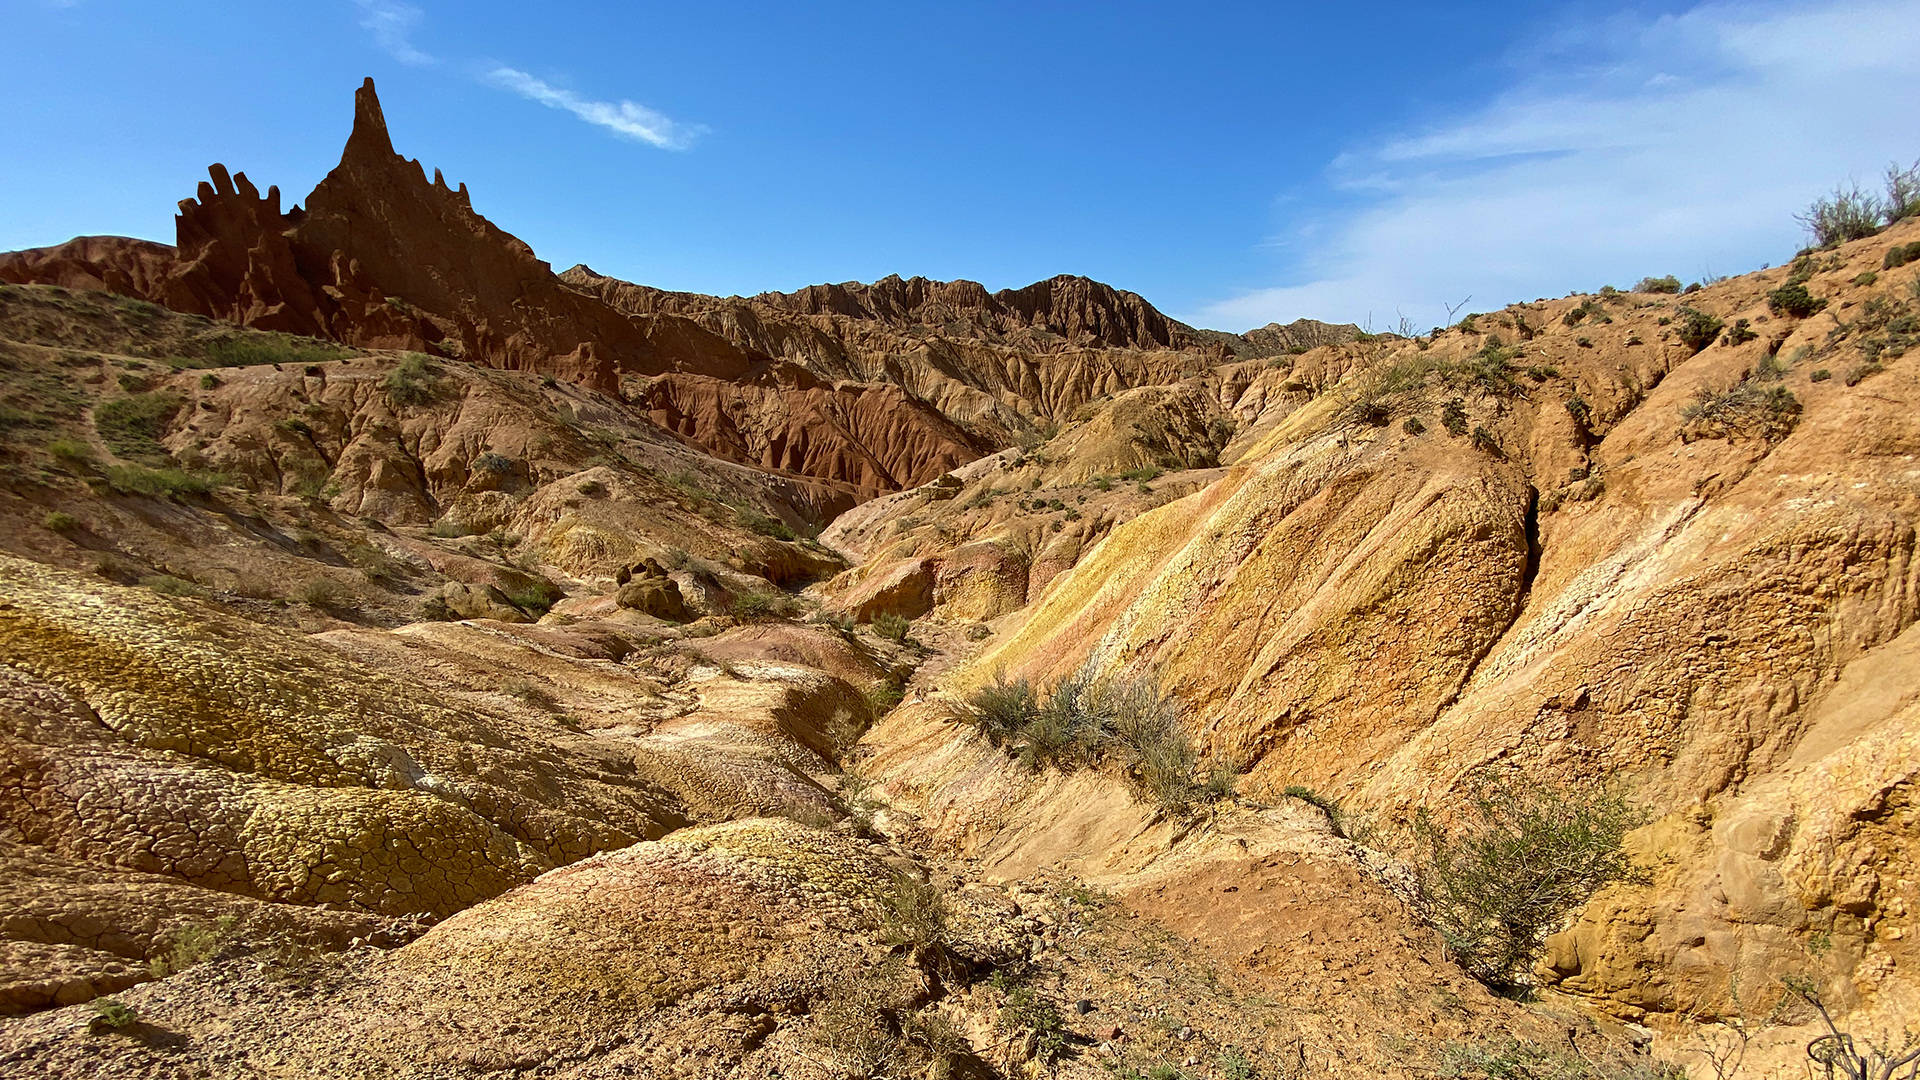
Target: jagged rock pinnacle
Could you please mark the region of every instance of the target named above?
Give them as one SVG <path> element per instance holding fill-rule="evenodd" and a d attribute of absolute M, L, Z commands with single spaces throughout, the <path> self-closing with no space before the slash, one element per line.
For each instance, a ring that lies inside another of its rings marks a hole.
<path fill-rule="evenodd" d="M 395 153 L 372 78 L 368 76 L 355 94 L 355 117 L 352 131 L 343 153 L 343 161 L 362 155 L 382 154 L 393 157 Z"/>

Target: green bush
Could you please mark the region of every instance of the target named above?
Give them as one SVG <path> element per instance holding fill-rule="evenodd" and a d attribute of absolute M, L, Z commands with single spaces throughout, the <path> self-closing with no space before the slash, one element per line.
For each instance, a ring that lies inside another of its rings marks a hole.
<path fill-rule="evenodd" d="M 92 999 L 87 1005 L 94 1014 L 88 1025 L 89 1033 L 97 1035 L 129 1028 L 140 1023 L 136 1009 L 110 997 Z"/>
<path fill-rule="evenodd" d="M 1713 343 L 1719 336 L 1724 324 L 1721 319 L 1689 306 L 1680 308 L 1677 335 L 1679 339 L 1692 353 L 1697 353 Z"/>
<path fill-rule="evenodd" d="M 1802 282 L 1790 281 L 1788 283 L 1768 293 L 1767 298 L 1769 309 L 1775 314 L 1798 318 L 1808 317 L 1826 307 L 1827 300 L 1813 297 Z"/>
<path fill-rule="evenodd" d="M 1846 386 L 1854 386 L 1870 376 L 1880 373 L 1885 370 L 1884 366 L 1876 361 L 1867 361 L 1849 370 L 1844 380 Z"/>
<path fill-rule="evenodd" d="M 185 401 L 182 395 L 168 391 L 134 394 L 101 403 L 94 411 L 94 424 L 103 441 L 114 454 L 132 460 L 158 463 L 170 460 L 168 453 L 158 440 L 163 436 Z"/>
<path fill-rule="evenodd" d="M 1731 346 L 1737 346 L 1759 338 L 1757 332 L 1751 329 L 1749 320 L 1742 318 L 1736 320 L 1732 328 L 1727 331 L 1724 339 L 1724 343 Z"/>
<path fill-rule="evenodd" d="M 911 626 L 909 620 L 891 612 L 880 612 L 873 617 L 870 624 L 874 633 L 881 638 L 898 643 L 905 643 Z"/>
<path fill-rule="evenodd" d="M 46 451 L 58 461 L 71 466 L 91 467 L 94 463 L 94 457 L 92 449 L 89 445 L 79 440 L 68 438 L 55 438 L 46 444 Z"/>
<path fill-rule="evenodd" d="M 1634 287 L 1633 291 L 1642 293 L 1675 294 L 1680 292 L 1682 285 L 1678 278 L 1672 275 L 1667 275 L 1660 277 L 1643 277 Z"/>
<path fill-rule="evenodd" d="M 1707 386 L 1700 387 L 1692 400 L 1679 411 L 1684 422 L 1682 438 L 1732 438 L 1742 435 L 1751 435 L 1775 442 L 1790 432 L 1797 422 L 1801 409 L 1799 401 L 1786 387 L 1777 384 L 1762 386 L 1751 380 L 1745 380 L 1727 389 L 1717 391 Z"/>
<path fill-rule="evenodd" d="M 148 468 L 140 466 L 114 466 L 107 469 L 105 476 L 108 486 L 117 493 L 155 497 L 170 497 L 182 495 L 206 495 L 226 481 L 224 477 L 214 474 L 192 472 L 175 468 Z"/>
<path fill-rule="evenodd" d="M 539 578 L 529 583 L 506 587 L 501 590 L 513 604 L 537 618 L 545 614 L 566 595 L 563 589 L 548 579 Z"/>
<path fill-rule="evenodd" d="M 993 681 L 974 692 L 967 700 L 970 711 L 969 719 L 995 747 L 1014 741 L 1039 713 L 1039 699 L 1030 681 L 1024 678 L 1011 682 L 1006 682 L 1003 672 L 996 672 Z"/>
<path fill-rule="evenodd" d="M 1815 200 L 1804 213 L 1795 217 L 1806 230 L 1815 247 L 1826 248 L 1848 241 L 1873 236 L 1879 231 L 1884 210 L 1881 200 L 1854 184 L 1838 186 L 1831 194 Z"/>
<path fill-rule="evenodd" d="M 1015 985 L 996 972 L 991 984 L 1004 995 L 996 1017 L 996 1026 L 1009 1042 L 1019 1043 L 1029 1036 L 1033 1038 L 1034 1060 L 1049 1066 L 1064 1056 L 1069 1041 L 1064 1016 L 1052 1001 L 1039 996 L 1031 986 Z"/>
<path fill-rule="evenodd" d="M 1897 163 L 1889 165 L 1885 173 L 1885 195 L 1881 203 L 1883 219 L 1888 226 L 1920 212 L 1920 162 L 1916 162 L 1913 166 L 1903 169 Z"/>
<path fill-rule="evenodd" d="M 294 598 L 311 607 L 323 610 L 333 609 L 346 603 L 350 595 L 341 584 L 328 577 L 315 577 L 304 582 L 296 589 Z"/>
<path fill-rule="evenodd" d="M 1823 382 L 1832 379 L 1832 374 L 1829 369 L 1821 368 L 1812 372 L 1809 377 L 1811 382 Z"/>
<path fill-rule="evenodd" d="M 1632 876 L 1633 871 L 1621 845 L 1625 835 L 1643 821 L 1620 791 L 1564 791 L 1515 781 L 1488 784 L 1477 788 L 1449 825 L 1422 809 L 1414 820 L 1415 870 L 1427 916 L 1463 969 L 1495 988 L 1519 985 L 1544 947 L 1544 938 L 1604 884 Z"/>
<path fill-rule="evenodd" d="M 1026 679 L 1008 682 L 1000 675 L 969 697 L 967 718 L 995 745 L 1008 749 L 1029 769 L 1052 767 L 1067 771 L 1111 761 L 1119 765 L 1131 786 L 1148 802 L 1164 810 L 1185 811 L 1196 803 L 1229 796 L 1238 773 L 1216 769 L 1205 784 L 1195 783 L 1198 755 L 1185 735 L 1178 701 L 1150 679 L 1101 678 L 1090 663 L 1058 681 L 1042 695 Z"/>
<path fill-rule="evenodd" d="M 735 516 L 737 524 L 757 534 L 785 541 L 797 541 L 800 537 L 789 525 L 750 506 L 735 507 Z"/>
<path fill-rule="evenodd" d="M 310 364 L 338 360 L 349 351 L 329 342 L 286 335 L 267 335 L 255 334 L 216 339 L 205 345 L 205 357 L 201 360 L 175 360 L 174 365 L 184 367 L 238 367 L 277 364 Z"/>
<path fill-rule="evenodd" d="M 877 896 L 882 936 L 889 944 L 906 946 L 916 962 L 944 950 L 950 916 L 949 904 L 944 893 L 936 886 L 905 873 L 896 873 Z"/>
<path fill-rule="evenodd" d="M 384 388 L 391 404 L 397 407 L 424 405 L 433 400 L 436 371 L 426 356 L 409 352 L 389 374 L 384 382 Z"/>
<path fill-rule="evenodd" d="M 61 534 L 77 531 L 80 527 L 80 521 L 73 515 L 59 511 L 52 511 L 45 515 L 42 521 L 43 527 L 50 531 Z"/>
<path fill-rule="evenodd" d="M 148 961 L 153 978 L 162 978 L 213 959 L 232 941 L 238 920 L 230 915 L 221 917 L 210 923 L 189 923 L 176 928 L 167 936 L 165 948 Z"/>
<path fill-rule="evenodd" d="M 1920 241 L 1904 245 L 1896 245 L 1890 248 L 1884 256 L 1882 269 L 1893 269 L 1914 262 L 1920 262 Z"/>

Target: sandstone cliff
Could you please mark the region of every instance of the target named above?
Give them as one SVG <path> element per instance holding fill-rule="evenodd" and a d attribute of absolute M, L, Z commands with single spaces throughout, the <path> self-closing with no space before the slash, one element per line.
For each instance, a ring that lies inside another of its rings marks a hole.
<path fill-rule="evenodd" d="M 1655 819 L 1632 839 L 1650 881 L 1604 892 L 1554 944 L 1538 978 L 1619 1016 L 1686 1032 L 1685 1017 L 1736 1016 L 1783 975 L 1815 978 L 1833 1003 L 1894 1025 L 1911 1020 L 1912 813 L 1915 581 L 1912 555 L 1920 504 L 1909 461 L 1920 448 L 1912 332 L 1920 288 L 1888 253 L 1920 236 L 1914 224 L 1680 297 L 1618 293 L 1514 306 L 1430 339 L 1319 347 L 1281 370 L 1222 372 L 1222 401 L 1242 422 L 1225 474 L 1192 494 L 1117 525 L 948 686 L 964 691 L 1000 671 L 1049 681 L 1092 661 L 1113 672 L 1155 673 L 1190 709 L 1191 730 L 1211 758 L 1243 772 L 1256 799 L 1310 787 L 1390 834 L 1420 806 L 1443 812 L 1489 771 L 1556 783 L 1625 778 Z M 1767 296 L 1792 280 L 1826 303 L 1810 316 L 1770 309 Z M 1007 820 L 1001 799 L 944 813 L 989 835 Z M 909 786 L 924 754 L 898 773 Z"/>

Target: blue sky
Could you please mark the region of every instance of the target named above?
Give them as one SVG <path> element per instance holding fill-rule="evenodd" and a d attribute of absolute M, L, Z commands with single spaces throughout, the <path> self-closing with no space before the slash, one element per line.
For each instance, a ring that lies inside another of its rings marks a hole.
<path fill-rule="evenodd" d="M 1074 4 L 529 4 L 322 0 L 299 4 L 0 0 L 9 101 L 0 115 L 0 250 L 60 242 L 76 234 L 117 233 L 171 241 L 173 208 L 217 160 L 299 200 L 338 158 L 360 77 L 375 76 L 398 149 L 470 187 L 477 208 L 561 269 L 575 262 L 646 284 L 725 295 L 898 274 L 974 278 L 995 289 L 1076 272 L 1139 292 L 1177 318 L 1233 331 L 1299 316 L 1428 327 L 1467 295 L 1472 310 L 1657 274 L 1739 273 L 1789 256 L 1801 240 L 1792 213 L 1848 175 L 1872 181 L 1890 160 L 1920 156 L 1920 1 L 1836 3 Z"/>

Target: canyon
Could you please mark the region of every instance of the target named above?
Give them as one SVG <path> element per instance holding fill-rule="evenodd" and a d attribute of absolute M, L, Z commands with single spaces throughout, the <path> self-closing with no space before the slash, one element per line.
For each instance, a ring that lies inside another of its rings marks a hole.
<path fill-rule="evenodd" d="M 296 207 L 218 164 L 178 214 L 176 244 L 100 236 L 0 256 L 0 688 L 0 1073 L 27 1076 L 1512 1076 L 1799 1076 L 1829 1014 L 1865 1041 L 1920 1029 L 1914 953 L 1920 713 L 1919 219 L 1683 292 L 1617 290 L 1513 304 L 1416 337 L 1302 320 L 1234 335 L 1182 325 L 1135 294 L 1070 275 L 1011 290 L 899 277 L 721 299 L 550 266 L 474 210 L 471 195 L 399 155 L 368 79 L 339 165 Z M 1443 928 L 1421 838 L 1471 819 L 1487 790 L 1610 793 L 1628 807 L 1616 873 L 1529 940 L 1526 964 L 1493 980 Z M 1013 686 L 1143 688 L 1170 710 L 1173 787 L 1147 756 L 1074 759 L 989 726 L 990 703 Z"/>

